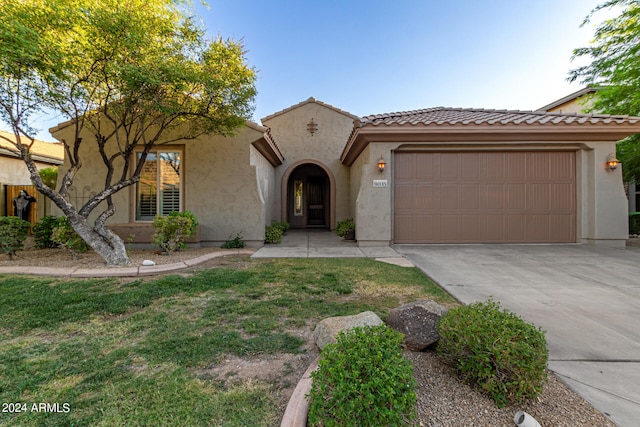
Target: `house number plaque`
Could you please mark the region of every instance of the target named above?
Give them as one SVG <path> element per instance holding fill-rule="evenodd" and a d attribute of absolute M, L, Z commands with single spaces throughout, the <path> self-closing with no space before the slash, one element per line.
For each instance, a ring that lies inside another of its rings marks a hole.
<path fill-rule="evenodd" d="M 387 188 L 388 186 L 388 181 L 386 180 L 373 180 L 373 187 L 376 188 Z"/>

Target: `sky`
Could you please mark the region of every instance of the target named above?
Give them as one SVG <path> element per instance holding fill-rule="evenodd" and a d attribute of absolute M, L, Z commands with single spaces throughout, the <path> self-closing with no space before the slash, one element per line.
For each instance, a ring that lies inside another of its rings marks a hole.
<path fill-rule="evenodd" d="M 581 84 L 567 82 L 568 71 L 586 62 L 571 59 L 573 49 L 588 46 L 597 23 L 608 16 L 606 12 L 597 14 L 593 23 L 581 27 L 583 20 L 602 0 L 364 0 L 208 0 L 208 8 L 194 0 L 197 13 L 201 18 L 209 36 L 241 40 L 246 50 L 247 63 L 257 70 L 257 92 L 253 121 L 260 123 L 260 119 L 312 97 L 358 116 L 441 106 L 470 108 L 534 110 L 581 89 Z M 46 129 L 57 122 L 44 116 L 39 139 L 52 140 Z"/>
<path fill-rule="evenodd" d="M 539 108 L 580 89 L 581 84 L 567 82 L 568 72 L 586 61 L 571 61 L 573 48 L 588 46 L 596 25 L 589 24 L 581 28 L 582 21 L 602 0 L 336 0 L 311 1 L 209 0 L 209 9 L 197 7 L 210 34 L 244 41 L 249 63 L 258 71 L 255 121 L 312 97 L 359 116 L 440 106 L 477 108 L 530 110 Z"/>

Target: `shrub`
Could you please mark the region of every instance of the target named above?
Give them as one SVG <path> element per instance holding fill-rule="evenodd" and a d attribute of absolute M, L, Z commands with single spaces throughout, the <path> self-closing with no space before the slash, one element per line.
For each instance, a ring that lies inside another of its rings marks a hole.
<path fill-rule="evenodd" d="M 242 237 L 241 233 L 237 233 L 235 237 L 225 242 L 221 247 L 230 249 L 235 248 L 243 248 L 245 247 L 245 243 Z"/>
<path fill-rule="evenodd" d="M 10 260 L 14 254 L 15 256 L 17 250 L 22 250 L 29 231 L 30 223 L 14 216 L 8 216 L 6 217 L 0 217 L 0 253 L 7 253 Z"/>
<path fill-rule="evenodd" d="M 632 234 L 640 234 L 640 212 L 633 212 L 629 213 L 629 233 Z"/>
<path fill-rule="evenodd" d="M 540 394 L 547 377 L 546 369 L 548 357 L 547 345 L 544 332 L 507 310 L 501 310 L 499 304 L 490 299 L 485 303 L 480 302 L 449 310 L 440 320 L 438 327 L 440 338 L 438 345 L 438 352 L 447 362 L 455 367 L 466 382 L 477 387 L 492 398 L 500 408 L 508 403 L 520 402 Z"/>
<path fill-rule="evenodd" d="M 72 253 L 74 257 L 79 253 L 83 253 L 90 249 L 90 247 L 73 228 L 68 217 L 57 218 L 56 223 L 51 232 L 51 241 L 58 245 L 67 249 Z"/>
<path fill-rule="evenodd" d="M 283 229 L 278 226 L 273 225 L 265 227 L 265 243 L 269 243 L 278 244 L 282 242 Z"/>
<path fill-rule="evenodd" d="M 384 325 L 347 330 L 340 333 L 335 344 L 328 344 L 323 350 L 318 369 L 311 374 L 312 380 L 308 417 L 308 426 L 396 426 L 409 424 L 415 416 L 416 395 L 415 391 L 416 383 L 411 362 L 403 357 L 401 347 L 404 335 Z"/>
<path fill-rule="evenodd" d="M 44 184 L 50 188 L 55 189 L 56 184 L 57 180 L 58 171 L 57 167 L 49 167 L 38 170 L 38 172 Z"/>
<path fill-rule="evenodd" d="M 276 221 L 272 222 L 272 226 L 276 227 L 281 229 L 283 233 L 290 229 L 290 223 L 286 221 L 278 222 L 274 222 Z"/>
<path fill-rule="evenodd" d="M 170 253 L 186 247 L 185 241 L 189 238 L 194 236 L 196 232 L 198 223 L 197 219 L 193 213 L 188 210 L 183 212 L 172 212 L 165 216 L 155 216 L 153 223 L 155 231 L 152 237 L 152 242 L 157 245 L 165 252 Z"/>
<path fill-rule="evenodd" d="M 35 246 L 40 249 L 47 248 L 54 248 L 58 246 L 51 238 L 53 230 L 58 224 L 58 217 L 49 215 L 40 219 L 37 224 L 34 225 L 33 230 L 34 234 Z"/>
<path fill-rule="evenodd" d="M 336 226 L 336 232 L 338 236 L 343 237 L 347 234 L 349 230 L 355 230 L 355 224 L 353 220 L 354 219 L 349 218 L 338 222 Z"/>

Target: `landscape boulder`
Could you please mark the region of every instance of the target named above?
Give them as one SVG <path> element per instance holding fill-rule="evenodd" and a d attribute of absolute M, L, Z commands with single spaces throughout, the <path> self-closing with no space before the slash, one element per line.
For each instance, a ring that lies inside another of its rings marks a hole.
<path fill-rule="evenodd" d="M 446 308 L 430 300 L 420 300 L 400 306 L 391 310 L 387 321 L 387 325 L 405 335 L 404 342 L 408 350 L 415 351 L 422 351 L 439 340 L 439 335 L 437 329 L 437 324 L 441 316 L 447 312 Z"/>
<path fill-rule="evenodd" d="M 322 350 L 327 344 L 336 342 L 336 337 L 341 331 L 351 329 L 356 327 L 373 326 L 377 326 L 383 324 L 382 320 L 373 312 L 367 311 L 357 315 L 333 317 L 327 318 L 319 322 L 313 333 L 316 345 Z"/>

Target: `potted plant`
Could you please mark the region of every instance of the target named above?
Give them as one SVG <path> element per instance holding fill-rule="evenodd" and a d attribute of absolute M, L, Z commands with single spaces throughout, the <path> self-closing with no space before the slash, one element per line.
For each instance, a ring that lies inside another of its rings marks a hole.
<path fill-rule="evenodd" d="M 338 236 L 342 237 L 346 240 L 355 240 L 355 224 L 352 218 L 350 218 L 338 222 L 336 226 L 336 232 Z"/>

